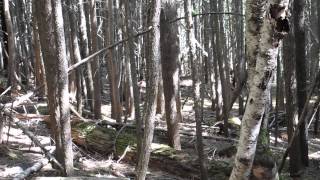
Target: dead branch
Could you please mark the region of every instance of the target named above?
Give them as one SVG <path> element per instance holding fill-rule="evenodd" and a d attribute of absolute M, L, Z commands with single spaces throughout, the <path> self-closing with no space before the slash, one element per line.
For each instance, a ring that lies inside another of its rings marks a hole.
<path fill-rule="evenodd" d="M 35 163 L 30 167 L 26 169 L 22 172 L 16 175 L 13 180 L 22 180 L 26 178 L 32 174 L 33 173 L 37 172 L 42 169 L 42 168 L 48 164 L 49 164 L 49 160 L 46 158 L 44 159 L 43 159 Z M 52 153 L 53 153 L 55 149 L 53 149 L 49 152 Z"/>
<path fill-rule="evenodd" d="M 21 129 L 25 135 L 26 134 L 34 143 L 34 144 L 41 148 L 41 149 L 45 154 L 45 155 L 48 159 L 49 161 L 54 163 L 55 164 L 62 170 L 64 169 L 63 167 L 50 152 L 51 151 L 47 150 L 35 136 L 35 135 L 22 125 L 17 118 L 12 117 L 13 120 L 17 127 Z"/>
<path fill-rule="evenodd" d="M 153 27 L 149 27 L 148 29 L 143 31 L 136 34 L 131 37 L 128 37 L 119 41 L 100 50 L 83 59 L 77 63 L 74 64 L 68 68 L 68 73 L 70 73 L 74 70 L 81 65 L 91 61 L 95 57 L 103 53 L 109 49 L 111 49 L 129 40 L 129 39 L 138 37 L 145 34 L 149 32 L 153 29 Z"/>
<path fill-rule="evenodd" d="M 12 110 L 14 108 L 18 106 L 26 100 L 30 98 L 33 94 L 34 93 L 29 93 L 27 94 L 17 98 L 14 102 L 5 104 L 0 104 L 3 114 L 11 118 L 18 128 L 20 128 L 23 132 L 25 134 L 35 143 L 35 145 L 39 146 L 43 152 L 44 152 L 46 157 L 47 157 L 50 162 L 52 161 L 55 164 L 62 170 L 64 169 L 63 167 L 55 158 L 41 143 L 35 136 L 35 135 L 26 128 L 20 123 L 19 124 L 19 119 L 13 116 L 14 114 Z"/>

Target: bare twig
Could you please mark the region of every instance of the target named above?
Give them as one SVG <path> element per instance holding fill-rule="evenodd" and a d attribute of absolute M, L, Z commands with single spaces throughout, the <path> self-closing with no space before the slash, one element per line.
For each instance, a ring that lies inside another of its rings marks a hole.
<path fill-rule="evenodd" d="M 237 13 L 231 12 L 208 12 L 204 13 L 195 14 L 191 15 L 194 17 L 198 16 L 211 15 L 229 15 L 240 16 L 244 16 L 244 14 Z M 180 17 L 169 21 L 169 23 L 173 23 L 186 18 L 187 17 Z"/>
<path fill-rule="evenodd" d="M 74 70 L 81 65 L 91 61 L 95 57 L 103 53 L 109 49 L 111 49 L 129 40 L 129 39 L 138 37 L 145 34 L 149 32 L 153 29 L 153 27 L 149 27 L 148 29 L 138 33 L 132 36 L 133 37 L 128 37 L 117 42 L 96 52 L 87 57 L 83 59 L 77 63 L 74 64 L 68 68 L 68 73 L 69 73 Z"/>

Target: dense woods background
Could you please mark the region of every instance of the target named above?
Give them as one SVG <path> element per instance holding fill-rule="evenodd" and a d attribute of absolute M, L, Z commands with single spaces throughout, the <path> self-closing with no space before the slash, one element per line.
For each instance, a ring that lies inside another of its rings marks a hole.
<path fill-rule="evenodd" d="M 319 69 L 320 49 L 320 0 L 315 0 L 118 0 L 1 0 L 0 5 L 0 153 L 0 178 L 22 178 L 72 176 L 82 178 L 93 178 L 178 179 L 319 179 L 320 144 L 319 135 L 319 93 L 320 73 Z"/>

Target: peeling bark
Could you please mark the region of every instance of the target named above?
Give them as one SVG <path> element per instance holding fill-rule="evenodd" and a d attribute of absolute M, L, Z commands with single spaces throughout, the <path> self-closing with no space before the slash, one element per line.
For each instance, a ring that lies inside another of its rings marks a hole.
<path fill-rule="evenodd" d="M 272 76 L 273 76 L 276 66 L 278 51 L 278 45 L 281 40 L 280 34 L 284 35 L 288 32 L 284 30 L 278 32 L 277 21 L 286 19 L 287 17 L 286 11 L 288 6 L 288 0 L 271 0 L 273 1 L 261 0 L 257 1 L 251 0 L 246 1 L 246 17 L 247 27 L 246 31 L 247 51 L 247 57 L 249 65 L 249 70 L 248 75 L 250 92 L 248 97 L 249 101 L 246 108 L 242 122 L 242 125 L 240 133 L 240 141 L 235 159 L 235 164 L 229 180 L 249 179 L 253 161 L 254 159 L 258 137 L 262 120 L 266 105 Z M 270 8 L 275 6 L 275 5 L 283 7 L 277 11 L 271 13 Z"/>

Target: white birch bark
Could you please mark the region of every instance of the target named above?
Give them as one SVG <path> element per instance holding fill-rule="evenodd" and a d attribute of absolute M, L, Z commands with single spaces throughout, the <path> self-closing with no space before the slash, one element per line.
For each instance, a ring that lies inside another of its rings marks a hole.
<path fill-rule="evenodd" d="M 246 33 L 247 53 L 247 57 L 249 65 L 249 85 L 250 90 L 248 102 L 242 122 L 239 145 L 235 159 L 235 164 L 229 180 L 249 179 L 253 161 L 255 156 L 256 146 L 265 107 L 272 77 L 276 68 L 276 63 L 279 44 L 284 34 L 288 31 L 287 10 L 289 0 L 247 0 L 246 5 L 246 20 L 247 26 Z"/>

